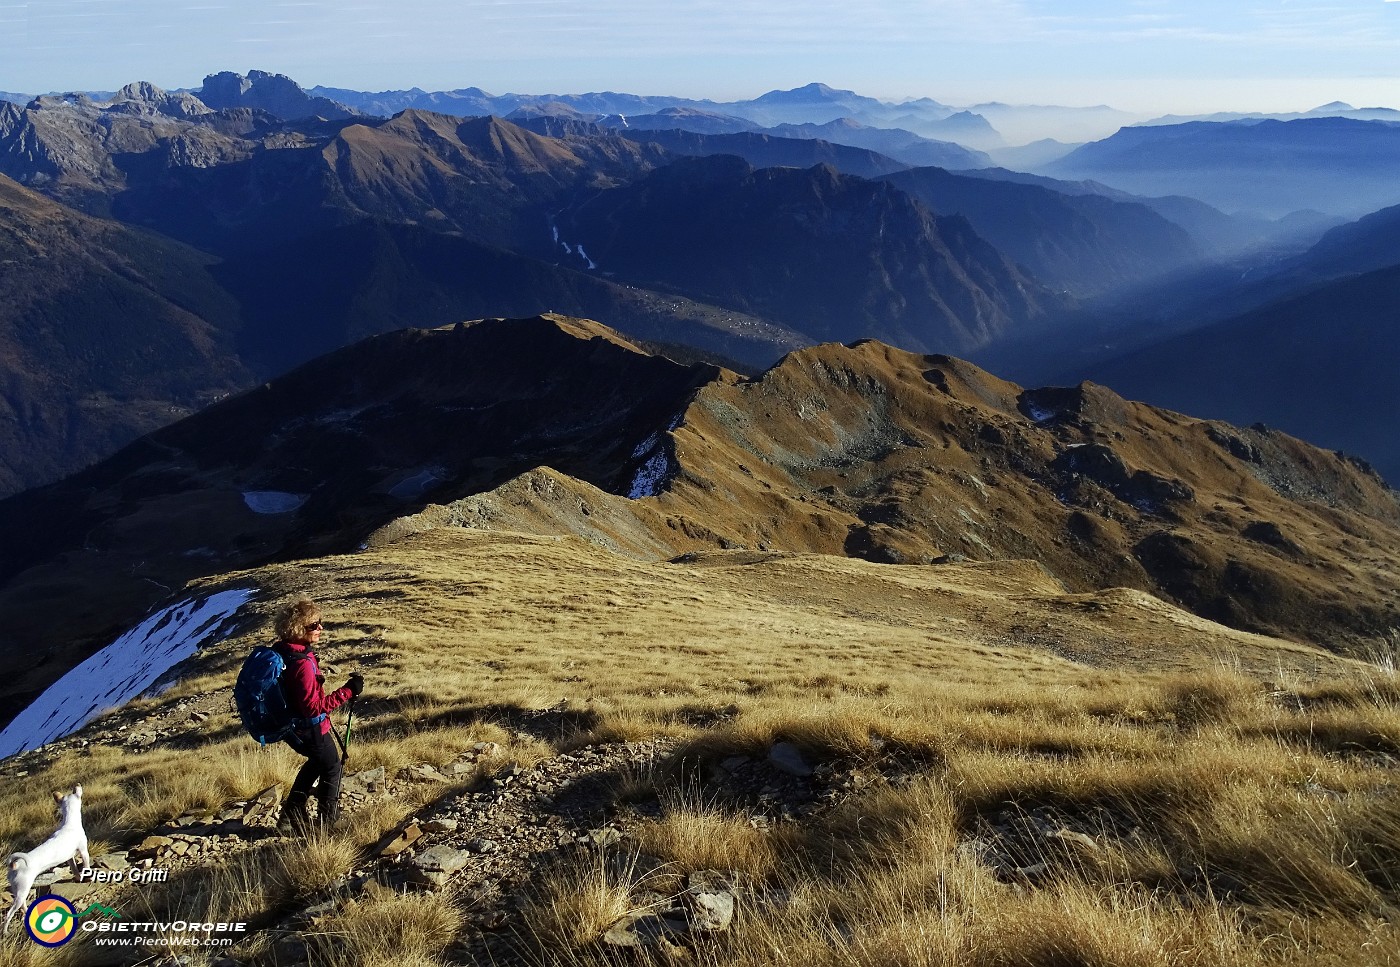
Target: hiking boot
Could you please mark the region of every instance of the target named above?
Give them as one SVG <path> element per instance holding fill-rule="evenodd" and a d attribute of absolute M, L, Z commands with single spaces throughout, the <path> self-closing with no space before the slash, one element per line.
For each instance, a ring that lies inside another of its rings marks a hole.
<path fill-rule="evenodd" d="M 345 824 L 338 812 L 317 813 L 311 820 L 311 832 L 328 835 L 341 831 L 345 828 Z"/>
<path fill-rule="evenodd" d="M 290 806 L 284 806 L 276 824 L 276 830 L 279 835 L 286 836 L 294 836 L 305 835 L 311 823 L 311 819 L 304 805 L 300 809 Z"/>

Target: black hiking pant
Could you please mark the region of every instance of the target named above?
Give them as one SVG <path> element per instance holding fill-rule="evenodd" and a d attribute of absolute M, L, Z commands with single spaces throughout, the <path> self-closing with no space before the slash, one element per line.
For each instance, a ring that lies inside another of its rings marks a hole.
<path fill-rule="evenodd" d="M 331 734 L 314 731 L 310 737 L 295 736 L 287 741 L 300 754 L 307 757 L 307 761 L 298 772 L 285 802 L 286 813 L 294 823 L 306 823 L 308 815 L 308 798 L 314 793 L 318 800 L 320 820 L 324 823 L 332 823 L 338 818 L 342 765 L 337 744 Z"/>

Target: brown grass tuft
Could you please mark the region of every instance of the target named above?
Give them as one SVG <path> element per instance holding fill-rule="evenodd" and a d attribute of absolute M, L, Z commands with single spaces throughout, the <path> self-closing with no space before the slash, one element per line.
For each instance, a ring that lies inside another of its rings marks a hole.
<path fill-rule="evenodd" d="M 451 891 L 431 893 L 397 893 L 371 884 L 366 895 L 322 921 L 307 936 L 312 953 L 312 962 L 323 967 L 436 967 L 459 934 L 465 922 L 464 915 Z"/>
<path fill-rule="evenodd" d="M 638 897 L 656 871 L 639 865 L 637 853 L 599 853 L 561 864 L 538 878 L 531 887 L 522 910 L 523 939 L 533 948 L 549 958 L 567 962 L 571 953 L 595 944 L 607 930 L 628 914 L 647 909 Z"/>
<path fill-rule="evenodd" d="M 1260 705 L 1264 692 L 1259 682 L 1228 669 L 1220 668 L 1214 671 L 1180 676 L 1166 682 L 1162 691 L 1166 710 L 1183 730 L 1194 730 L 1237 719 L 1245 711 Z"/>

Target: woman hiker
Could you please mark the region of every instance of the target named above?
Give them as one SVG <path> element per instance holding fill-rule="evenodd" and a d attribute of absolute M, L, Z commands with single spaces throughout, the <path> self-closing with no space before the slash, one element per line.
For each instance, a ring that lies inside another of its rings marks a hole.
<path fill-rule="evenodd" d="M 298 772 L 285 802 L 278 824 L 279 831 L 301 833 L 309 830 L 308 798 L 314 792 L 317 798 L 320 826 L 327 829 L 338 819 L 342 764 L 328 713 L 359 695 L 363 686 L 362 675 L 354 672 L 344 686 L 327 694 L 324 690 L 324 680 L 313 647 L 319 642 L 322 632 L 321 610 L 313 601 L 305 597 L 295 600 L 279 617 L 275 627 L 280 642 L 276 647 L 286 664 L 280 683 L 292 715 L 308 724 L 287 737 L 286 742 L 307 760 Z"/>

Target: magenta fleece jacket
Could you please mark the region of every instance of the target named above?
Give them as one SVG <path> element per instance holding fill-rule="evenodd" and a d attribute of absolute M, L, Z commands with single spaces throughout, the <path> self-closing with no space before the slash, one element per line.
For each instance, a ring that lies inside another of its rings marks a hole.
<path fill-rule="evenodd" d="M 291 711 L 296 717 L 309 719 L 340 707 L 350 700 L 352 693 L 348 687 L 339 688 L 327 694 L 324 690 L 325 676 L 320 672 L 318 660 L 306 642 L 285 642 L 282 647 L 292 655 L 298 657 L 305 656 L 305 660 L 289 661 L 282 678 L 283 691 Z M 328 717 L 320 721 L 320 734 L 331 732 L 331 724 Z"/>

